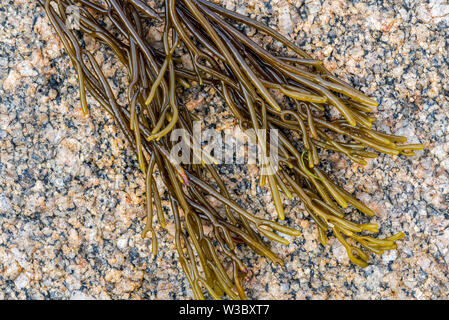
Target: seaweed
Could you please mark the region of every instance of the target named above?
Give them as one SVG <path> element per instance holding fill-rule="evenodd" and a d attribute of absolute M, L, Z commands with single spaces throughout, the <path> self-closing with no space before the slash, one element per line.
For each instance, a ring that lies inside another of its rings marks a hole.
<path fill-rule="evenodd" d="M 255 252 L 279 264 L 284 263 L 271 249 L 266 239 L 284 244 L 290 242 L 280 235 L 299 236 L 299 231 L 284 224 L 257 217 L 244 209 L 233 200 L 214 163 L 202 161 L 198 164 L 180 164 L 169 154 L 174 144 L 168 137 L 175 128 L 188 133 L 184 140 L 193 141 L 193 114 L 180 102 L 178 88 L 199 84 L 215 88 L 242 128 L 254 128 L 258 145 L 263 152 L 263 163 L 260 167 L 259 186 L 268 185 L 280 220 L 286 219 L 281 197 L 291 198 L 295 195 L 303 202 L 305 210 L 317 226 L 321 243 L 325 245 L 332 234 L 344 245 L 351 262 L 366 268 L 370 257 L 368 252 L 379 254 L 397 247 L 395 241 L 405 236 L 402 232 L 382 239 L 367 235 L 378 232 L 379 226 L 373 223 L 358 223 L 350 219 L 344 209 L 350 205 L 365 215 L 372 216 L 374 212 L 329 178 L 320 167 L 324 150 L 337 152 L 362 165 L 378 155 L 367 148 L 386 154 L 412 156 L 422 145 L 406 143 L 406 138 L 377 131 L 371 127 L 376 118 L 371 115 L 378 103 L 330 73 L 322 64 L 278 33 L 263 24 L 204 0 L 165 0 L 162 9 L 149 7 L 143 0 L 107 0 L 103 1 L 39 0 L 73 64 L 78 76 L 80 99 L 83 112 L 90 113 L 86 95 L 92 96 L 111 116 L 135 150 L 140 170 L 146 174 L 146 193 L 147 215 L 142 237 L 151 235 L 153 256 L 158 252 L 157 235 L 153 225 L 155 215 L 161 227 L 166 228 L 167 216 L 163 209 L 161 195 L 156 185 L 155 175 L 160 176 L 166 188 L 175 226 L 175 242 L 181 266 L 197 299 L 227 297 L 234 299 L 246 299 L 242 280 L 249 272 L 242 260 L 239 246 L 244 244 Z M 79 42 L 82 37 L 88 37 L 104 47 L 123 65 L 128 74 L 127 106 L 121 106 L 94 54 Z M 285 46 L 293 54 L 283 56 L 265 49 L 239 30 L 238 24 L 253 28 Z M 269 158 L 270 137 L 259 134 L 260 130 L 278 129 L 279 135 L 280 168 L 275 170 Z M 66 8 L 79 3 L 79 31 L 66 26 Z M 160 43 L 150 43 L 145 25 L 152 22 L 164 24 Z M 191 58 L 192 69 L 185 67 L 176 53 L 184 49 Z M 338 119 L 330 119 L 329 112 L 334 107 L 340 115 Z M 205 232 L 207 226 L 212 226 L 212 233 Z"/>

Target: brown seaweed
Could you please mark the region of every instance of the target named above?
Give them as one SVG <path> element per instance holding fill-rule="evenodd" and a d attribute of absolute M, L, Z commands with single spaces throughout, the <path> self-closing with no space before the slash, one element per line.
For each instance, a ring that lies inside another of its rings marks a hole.
<path fill-rule="evenodd" d="M 280 219 L 285 218 L 282 202 L 282 194 L 288 197 L 295 195 L 301 199 L 308 214 L 317 225 L 322 245 L 326 244 L 328 236 L 333 235 L 344 245 L 352 262 L 365 268 L 370 258 L 366 251 L 378 254 L 397 248 L 395 241 L 403 237 L 403 232 L 381 239 L 366 234 L 378 232 L 379 226 L 372 223 L 357 223 L 349 219 L 343 209 L 350 205 L 367 216 L 374 215 L 373 211 L 336 184 L 320 169 L 320 150 L 327 150 L 342 153 L 354 162 L 366 164 L 366 158 L 374 158 L 378 155 L 367 148 L 386 154 L 412 156 L 414 150 L 422 149 L 422 145 L 406 144 L 406 138 L 373 130 L 372 123 L 376 120 L 371 113 L 378 103 L 326 71 L 323 65 L 275 31 L 258 22 L 203 0 L 165 0 L 163 9 L 151 8 L 142 0 L 108 0 L 102 1 L 40 0 L 78 74 L 80 100 L 84 113 L 88 113 L 87 95 L 91 95 L 113 118 L 136 152 L 139 167 L 146 175 L 147 219 L 141 236 L 151 234 L 153 255 L 157 253 L 157 237 L 153 224 L 154 214 L 162 227 L 166 227 L 167 216 L 162 207 L 162 197 L 156 187 L 155 174 L 159 175 L 165 184 L 175 226 L 175 241 L 181 266 L 192 288 L 195 298 L 221 298 L 225 295 L 233 299 L 245 299 L 242 279 L 248 272 L 238 248 L 242 243 L 257 253 L 280 265 L 283 261 L 273 252 L 264 238 L 288 244 L 281 234 L 300 236 L 299 231 L 276 222 L 257 217 L 241 207 L 232 199 L 214 164 L 179 164 L 169 155 L 173 144 L 167 136 L 175 129 L 185 129 L 191 141 L 193 116 L 179 100 L 177 88 L 197 83 L 214 86 L 242 127 L 256 129 L 279 129 L 281 161 L 280 169 L 275 171 L 269 161 L 261 168 L 260 185 L 268 184 Z M 127 85 L 128 105 L 120 105 L 93 53 L 80 44 L 80 36 L 89 37 L 108 49 L 126 69 L 130 81 Z M 238 24 L 246 25 L 278 41 L 293 53 L 289 56 L 282 56 L 263 48 L 237 28 Z M 162 42 L 155 45 L 148 40 L 145 25 L 150 21 L 164 23 Z M 77 4 L 79 9 L 79 30 L 72 30 L 65 24 L 67 7 Z M 193 69 L 187 69 L 176 55 L 179 50 L 186 50 L 191 58 Z M 257 135 L 257 142 L 268 157 L 269 138 Z M 336 108 L 342 118 L 328 120 L 330 108 Z M 220 202 L 220 207 L 213 206 L 210 197 Z M 276 98 L 274 92 L 284 97 L 283 103 Z M 205 233 L 206 226 L 212 226 L 212 232 Z M 292 138 L 296 133 L 298 141 Z"/>

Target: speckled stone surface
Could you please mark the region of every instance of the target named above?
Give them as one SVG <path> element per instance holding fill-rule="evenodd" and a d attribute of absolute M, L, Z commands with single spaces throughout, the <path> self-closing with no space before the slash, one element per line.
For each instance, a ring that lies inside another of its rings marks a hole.
<path fill-rule="evenodd" d="M 275 244 L 274 249 L 286 262 L 285 267 L 276 266 L 248 252 L 244 262 L 252 266 L 252 276 L 245 285 L 249 298 L 288 299 L 447 299 L 449 290 L 449 99 L 449 54 L 448 50 L 449 4 L 443 0 L 413 1 L 220 0 L 225 7 L 267 22 L 325 63 L 328 68 L 379 101 L 377 128 L 410 137 L 410 141 L 423 143 L 427 149 L 410 159 L 382 155 L 364 168 L 331 153 L 324 168 L 335 171 L 333 178 L 375 210 L 377 216 L 372 220 L 382 224 L 381 234 L 386 235 L 403 230 L 407 237 L 399 242 L 399 248 L 380 257 L 373 257 L 373 264 L 365 270 L 350 264 L 343 247 L 334 239 L 325 247 L 318 243 L 315 227 L 303 214 L 298 199 L 285 200 L 290 225 L 298 227 L 304 234 L 287 247 Z M 138 170 L 132 150 L 116 128 L 111 118 L 92 101 L 91 118 L 83 116 L 79 103 L 76 73 L 42 10 L 34 0 L 1 1 L 0 8 L 0 299 L 186 299 L 191 297 L 191 291 L 177 262 L 177 256 L 170 231 L 158 229 L 160 249 L 156 259 L 151 258 L 150 241 L 139 236 L 144 223 L 144 177 Z M 250 168 L 242 166 L 220 170 L 229 178 L 229 187 L 241 204 L 254 212 L 266 211 L 266 216 L 274 216 L 274 209 L 267 190 L 257 190 L 251 185 Z M 206 125 L 216 121 L 218 128 L 235 124 L 218 97 L 205 90 L 191 93 L 189 108 L 198 113 L 203 109 Z M 105 56 L 103 64 L 108 76 L 115 78 L 113 86 L 119 93 L 123 75 L 114 61 Z"/>

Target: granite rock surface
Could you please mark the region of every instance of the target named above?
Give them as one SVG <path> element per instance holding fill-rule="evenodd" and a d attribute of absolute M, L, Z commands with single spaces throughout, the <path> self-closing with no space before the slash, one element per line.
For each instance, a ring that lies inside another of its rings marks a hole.
<path fill-rule="evenodd" d="M 426 149 L 409 159 L 382 155 L 362 167 L 331 153 L 325 169 L 334 171 L 333 178 L 377 212 L 374 221 L 382 225 L 380 233 L 386 236 L 402 230 L 407 236 L 399 242 L 399 248 L 373 260 L 365 270 L 350 264 L 343 247 L 333 238 L 325 248 L 319 243 L 314 225 L 303 213 L 298 199 L 285 200 L 289 225 L 298 227 L 304 234 L 287 246 L 275 245 L 274 249 L 286 262 L 284 267 L 276 266 L 249 252 L 244 261 L 251 266 L 252 274 L 245 287 L 251 299 L 449 299 L 449 81 L 449 3 L 441 0 L 366 1 L 320 0 L 223 0 L 214 2 L 265 22 L 323 61 L 328 69 L 379 101 L 376 128 L 409 137 L 411 142 L 423 143 Z M 140 237 L 145 218 L 144 177 L 139 171 L 132 150 L 109 116 L 91 99 L 91 117 L 84 116 L 80 108 L 76 73 L 43 11 L 35 0 L 1 1 L 0 8 L 0 299 L 189 299 L 191 291 L 178 263 L 171 230 L 158 229 L 160 248 L 156 259 L 151 256 L 151 240 Z M 255 188 L 256 179 L 247 166 L 221 168 L 235 197 L 250 210 L 275 218 L 268 190 Z M 235 125 L 218 96 L 205 90 L 191 92 L 188 108 L 204 117 L 205 125 L 213 123 L 222 128 Z M 125 75 L 116 62 L 104 55 L 103 66 L 118 92 Z"/>

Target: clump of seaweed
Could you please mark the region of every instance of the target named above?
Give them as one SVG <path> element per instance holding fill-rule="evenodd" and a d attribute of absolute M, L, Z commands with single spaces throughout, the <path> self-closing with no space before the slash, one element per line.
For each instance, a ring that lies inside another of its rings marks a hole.
<path fill-rule="evenodd" d="M 154 175 L 157 170 L 167 189 L 175 226 L 175 241 L 181 265 L 196 298 L 205 298 L 205 292 L 217 300 L 225 295 L 232 299 L 245 298 L 242 279 L 248 271 L 239 256 L 238 245 L 243 244 L 274 262 L 282 265 L 282 260 L 273 252 L 262 236 L 284 244 L 289 242 L 279 234 L 299 236 L 299 231 L 273 221 L 256 217 L 233 201 L 214 164 L 203 161 L 198 164 L 179 164 L 169 154 L 173 144 L 167 136 L 175 129 L 183 129 L 190 134 L 184 140 L 192 141 L 193 116 L 179 100 L 177 87 L 188 87 L 195 82 L 214 87 L 243 128 L 255 129 L 257 143 L 264 152 L 265 163 L 260 169 L 259 185 L 268 184 L 280 221 L 285 219 L 281 195 L 291 198 L 295 194 L 301 199 L 309 216 L 315 221 L 323 246 L 332 234 L 344 245 L 352 262 L 363 267 L 368 266 L 369 252 L 380 254 L 397 246 L 395 241 L 403 237 L 403 232 L 381 239 L 365 234 L 378 232 L 379 226 L 372 223 L 360 224 L 349 219 L 343 209 L 350 205 L 369 217 L 375 213 L 332 181 L 320 168 L 320 150 L 330 150 L 344 154 L 353 161 L 365 165 L 367 158 L 375 158 L 377 154 L 365 148 L 392 155 L 413 156 L 413 150 L 422 149 L 422 145 L 406 144 L 406 138 L 373 130 L 372 124 L 376 119 L 370 114 L 378 103 L 328 72 L 321 63 L 297 47 L 280 34 L 263 24 L 204 0 L 165 0 L 162 9 L 149 7 L 144 0 L 107 0 L 103 1 L 39 0 L 67 51 L 78 75 L 81 106 L 88 115 L 87 93 L 91 95 L 114 119 L 136 152 L 139 166 L 146 176 L 147 217 L 142 237 L 151 234 L 153 255 L 157 254 L 157 237 L 153 225 L 153 214 L 163 228 L 167 225 Z M 91 38 L 109 50 L 127 70 L 129 81 L 127 85 L 128 105 L 121 106 L 93 53 L 88 51 L 80 40 L 82 36 Z M 262 47 L 237 28 L 238 24 L 253 28 L 279 42 L 292 52 L 291 56 L 281 56 Z M 279 129 L 280 168 L 276 172 L 268 159 L 269 137 L 258 135 L 259 129 Z M 149 43 L 145 24 L 152 22 L 164 23 L 161 43 Z M 68 6 L 78 5 L 79 30 L 73 30 L 66 25 Z M 178 50 L 186 50 L 191 58 L 193 69 L 186 68 L 177 54 Z M 341 118 L 329 120 L 329 108 L 337 108 Z M 212 233 L 205 233 L 205 225 L 212 226 Z M 220 202 L 220 207 L 214 206 L 211 197 Z"/>

